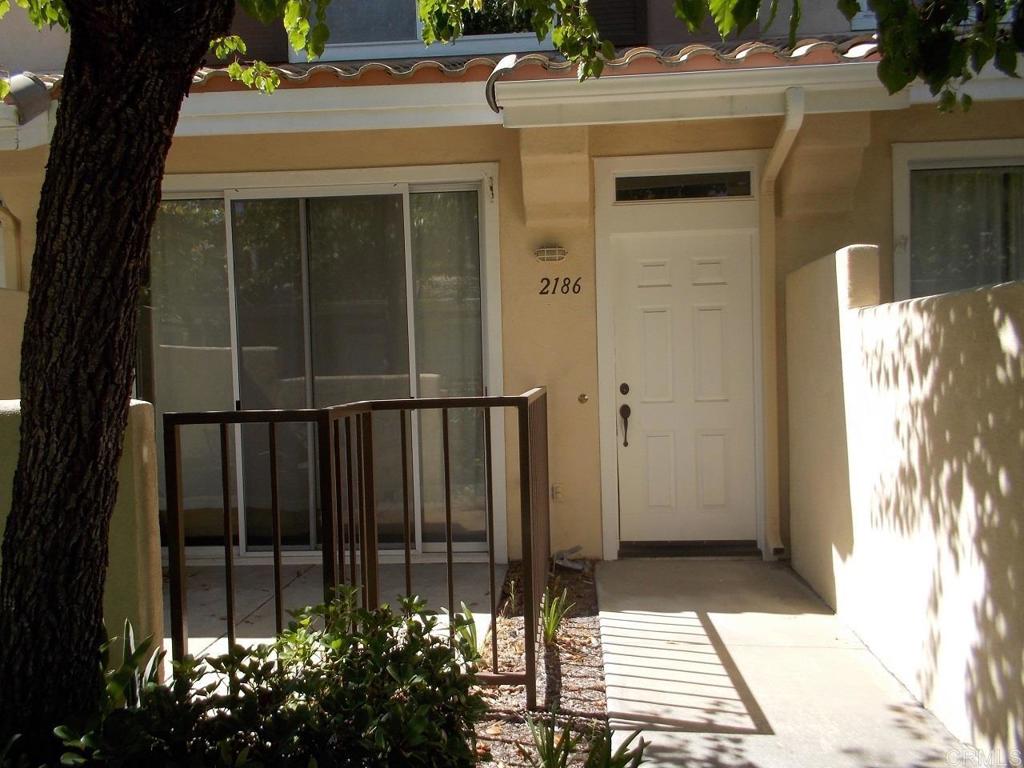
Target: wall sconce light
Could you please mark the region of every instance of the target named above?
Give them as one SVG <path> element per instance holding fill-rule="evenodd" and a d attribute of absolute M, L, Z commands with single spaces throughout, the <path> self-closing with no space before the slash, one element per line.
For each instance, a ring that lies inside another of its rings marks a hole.
<path fill-rule="evenodd" d="M 545 246 L 536 249 L 534 252 L 535 258 L 540 262 L 560 262 L 565 260 L 567 256 L 567 249 L 560 246 Z"/>

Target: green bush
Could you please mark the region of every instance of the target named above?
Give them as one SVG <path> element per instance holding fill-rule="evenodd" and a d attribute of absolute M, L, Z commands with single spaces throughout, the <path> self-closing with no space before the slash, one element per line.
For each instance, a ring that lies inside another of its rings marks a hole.
<path fill-rule="evenodd" d="M 94 727 L 84 734 L 61 728 L 55 731 L 66 745 L 62 763 L 95 766 L 254 766 L 317 768 L 387 766 L 459 767 L 475 764 L 473 727 L 485 710 L 481 697 L 473 691 L 475 652 L 457 631 L 451 647 L 447 636 L 432 633 L 437 621 L 417 598 L 404 600 L 399 614 L 386 607 L 369 612 L 357 607 L 355 592 L 344 588 L 333 603 L 305 610 L 272 645 L 246 649 L 237 646 L 224 656 L 182 662 L 169 686 L 139 671 L 146 654 L 143 648 L 128 650 L 121 668 L 109 674 L 104 710 Z"/>

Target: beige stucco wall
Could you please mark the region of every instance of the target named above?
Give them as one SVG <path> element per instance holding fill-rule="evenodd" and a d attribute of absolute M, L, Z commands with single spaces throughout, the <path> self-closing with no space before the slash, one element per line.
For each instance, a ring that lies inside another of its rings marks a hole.
<path fill-rule="evenodd" d="M 959 737 L 988 751 L 1024 749 L 1024 627 L 1021 588 L 1024 578 L 1024 283 L 881 305 L 876 250 L 865 247 L 846 250 L 800 269 L 787 280 L 788 301 L 793 564 L 899 679 Z"/>
<path fill-rule="evenodd" d="M 168 173 L 294 170 L 490 162 L 499 164 L 502 331 L 506 393 L 517 393 L 540 383 L 550 388 L 551 481 L 561 488 L 560 500 L 552 502 L 554 547 L 581 544 L 588 555 L 601 556 L 601 530 L 599 464 L 594 243 L 593 158 L 771 148 L 782 122 L 778 117 L 555 129 L 506 129 L 499 126 L 175 139 L 168 163 Z M 889 113 L 809 116 L 784 170 L 779 189 L 776 273 L 778 350 L 765 349 L 766 367 L 778 354 L 779 438 L 766 444 L 766 466 L 780 462 L 779 521 L 785 541 L 788 527 L 784 281 L 790 271 L 848 242 L 866 241 L 882 243 L 883 291 L 891 286 L 891 141 L 1024 136 L 1024 104 L 976 104 L 968 115 L 940 115 L 930 105 Z M 22 289 L 26 286 L 45 151 L 0 152 L 0 197 L 22 221 Z M 533 259 L 533 249 L 552 242 L 568 248 L 570 257 L 557 268 L 581 278 L 585 291 L 562 302 L 538 295 L 539 279 L 551 270 Z M 518 469 L 509 450 L 511 553 L 519 552 L 516 521 Z M 18 364 L 16 360 L 0 360 L 0 369 Z"/>
<path fill-rule="evenodd" d="M 871 243 L 878 244 L 882 300 L 892 299 L 893 218 L 892 213 L 892 143 L 1024 137 L 1024 102 L 976 102 L 968 113 L 942 113 L 928 103 L 907 109 L 875 113 L 808 116 L 785 167 L 780 182 L 776 280 L 778 305 L 778 363 L 780 479 L 784 532 L 788 517 L 789 481 L 787 404 L 795 400 L 786 393 L 786 309 L 785 280 L 792 271 L 850 243 Z"/>
<path fill-rule="evenodd" d="M 19 373 L 20 353 L 27 302 L 27 292 L 7 289 L 0 289 L 0 400 L 15 399 L 20 398 Z"/>
<path fill-rule="evenodd" d="M 134 400 L 130 409 L 123 454 L 119 469 L 119 488 L 110 528 L 108 568 L 104 598 L 104 617 L 109 635 L 120 636 L 125 618 L 131 619 L 138 640 L 152 635 L 160 646 L 163 640 L 163 600 L 156 489 L 156 460 L 152 405 Z M 19 444 L 20 413 L 18 400 L 0 400 L 0 535 L 4 530 L 11 503 L 11 491 Z M 112 660 L 121 657 L 116 644 L 111 653 Z"/>

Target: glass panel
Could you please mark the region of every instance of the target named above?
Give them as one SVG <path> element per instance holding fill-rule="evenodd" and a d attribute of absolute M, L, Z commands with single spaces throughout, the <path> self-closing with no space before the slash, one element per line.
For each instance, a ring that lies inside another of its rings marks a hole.
<path fill-rule="evenodd" d="M 223 202 L 219 200 L 167 200 L 160 204 L 152 235 L 149 285 L 142 289 L 137 364 L 137 390 L 140 397 L 154 403 L 156 414 L 156 442 L 159 454 L 159 498 L 162 518 L 166 512 L 166 484 L 163 455 L 163 417 L 164 412 L 231 409 L 233 405 L 228 290 Z M 182 503 L 185 514 L 186 541 L 189 545 L 222 544 L 222 525 L 219 429 L 215 426 L 184 427 L 181 436 Z"/>
<path fill-rule="evenodd" d="M 1024 278 L 1024 167 L 984 167 L 911 171 L 911 295 L 917 297 Z"/>
<path fill-rule="evenodd" d="M 417 16 L 415 0 L 374 0 L 370 2 L 363 0 L 333 0 L 327 10 L 327 20 L 331 31 L 328 43 L 333 44 L 415 41 L 419 39 L 416 20 Z"/>
<path fill-rule="evenodd" d="M 403 199 L 400 194 L 309 199 L 308 203 L 309 267 L 315 406 L 320 407 L 361 400 L 410 397 Z M 395 413 L 374 414 L 374 483 L 381 546 L 397 546 L 403 542 L 403 520 L 399 416 Z"/>
<path fill-rule="evenodd" d="M 722 172 L 676 175 L 659 175 L 616 178 L 616 202 L 661 200 L 736 197 L 747 197 L 751 195 L 751 180 L 749 172 Z"/>
<path fill-rule="evenodd" d="M 282 200 L 248 200 L 232 202 L 232 230 L 238 324 L 240 397 L 244 409 L 287 409 L 307 407 L 307 392 L 300 200 Z M 308 425 L 286 424 L 278 425 L 278 474 L 283 543 L 309 546 L 312 469 L 312 430 Z M 272 546 L 272 536 L 268 437 L 266 425 L 243 426 L 243 467 L 248 545 L 256 548 Z"/>
<path fill-rule="evenodd" d="M 471 396 L 484 394 L 482 350 L 481 293 L 478 193 L 474 191 L 415 193 L 410 196 L 417 363 L 421 396 Z M 450 465 L 454 541 L 486 542 L 485 479 L 482 412 L 458 408 L 449 412 Z M 421 416 L 421 452 L 424 541 L 444 542 L 444 500 L 441 413 L 428 411 Z"/>

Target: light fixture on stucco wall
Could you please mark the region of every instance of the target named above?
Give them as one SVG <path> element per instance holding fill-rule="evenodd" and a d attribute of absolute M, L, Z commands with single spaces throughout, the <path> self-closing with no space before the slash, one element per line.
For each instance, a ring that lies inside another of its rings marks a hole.
<path fill-rule="evenodd" d="M 534 252 L 535 258 L 540 262 L 557 262 L 564 261 L 567 256 L 567 249 L 557 245 L 549 245 L 537 248 Z"/>

